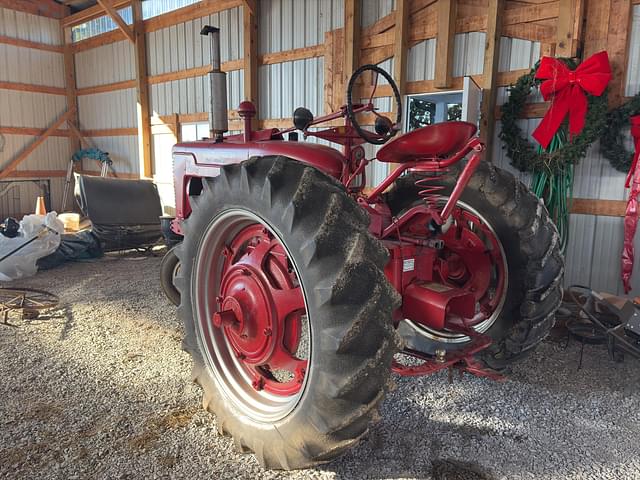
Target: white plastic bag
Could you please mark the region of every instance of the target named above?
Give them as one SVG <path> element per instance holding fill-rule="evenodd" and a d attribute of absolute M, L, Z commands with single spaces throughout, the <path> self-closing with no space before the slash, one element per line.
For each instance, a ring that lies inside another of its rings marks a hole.
<path fill-rule="evenodd" d="M 8 238 L 0 234 L 0 258 L 22 245 L 41 233 L 39 238 L 0 262 L 0 281 L 8 281 L 34 275 L 37 271 L 37 260 L 54 252 L 60 244 L 60 235 L 65 232 L 63 224 L 57 217 L 56 212 L 50 212 L 45 215 L 26 215 L 20 223 L 19 235 L 14 238 Z M 45 228 L 45 225 L 56 232 L 55 233 Z"/>

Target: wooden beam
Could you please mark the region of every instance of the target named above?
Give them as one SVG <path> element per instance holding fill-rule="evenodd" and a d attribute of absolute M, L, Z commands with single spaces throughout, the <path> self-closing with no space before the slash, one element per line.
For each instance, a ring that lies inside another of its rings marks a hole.
<path fill-rule="evenodd" d="M 66 15 L 66 7 L 52 0 L 0 0 L 0 7 L 23 12 L 35 15 L 43 16 L 52 18 L 61 19 Z"/>
<path fill-rule="evenodd" d="M 76 92 L 78 96 L 110 92 L 120 90 L 132 88 L 136 88 L 137 83 L 136 80 L 129 80 L 125 81 L 117 82 L 111 84 L 99 85 L 91 87 L 79 88 Z"/>
<path fill-rule="evenodd" d="M 325 52 L 325 46 L 322 44 L 300 48 L 284 51 L 265 54 L 258 56 L 258 65 L 268 65 L 303 59 L 319 57 L 323 56 Z"/>
<path fill-rule="evenodd" d="M 12 82 L 8 82 L 0 81 L 0 89 L 19 91 L 38 93 L 43 93 L 57 95 L 61 95 L 66 96 L 66 90 L 65 88 L 31 84 Z"/>
<path fill-rule="evenodd" d="M 496 97 L 499 56 L 500 50 L 499 46 L 502 33 L 502 20 L 505 4 L 505 0 L 489 0 L 487 29 L 483 73 L 483 92 L 481 108 L 480 131 L 480 139 L 486 145 L 485 158 L 491 160 L 492 156 L 493 138 L 493 134 L 495 127 L 495 119 L 494 110 L 496 103 Z"/>
<path fill-rule="evenodd" d="M 345 0 L 344 7 L 344 30 L 343 43 L 344 61 L 343 68 L 344 84 L 346 87 L 351 76 L 359 66 L 360 42 L 360 4 L 361 0 Z"/>
<path fill-rule="evenodd" d="M 580 198 L 574 198 L 571 202 L 570 213 L 575 214 L 579 214 L 603 216 L 624 217 L 626 211 L 627 201 L 623 200 L 584 199 Z"/>
<path fill-rule="evenodd" d="M 627 77 L 626 73 L 629 59 L 629 46 L 631 33 L 633 13 L 633 7 L 630 0 L 611 0 L 611 13 L 607 38 L 607 49 L 612 71 L 612 81 L 610 82 L 608 99 L 610 107 L 616 108 L 621 105 L 624 101 L 626 82 Z"/>
<path fill-rule="evenodd" d="M 243 46 L 244 50 L 243 54 L 244 68 L 244 99 L 252 102 L 257 106 L 258 100 L 258 54 L 257 48 L 258 36 L 257 23 L 258 7 L 256 1 L 245 1 L 243 8 Z"/>
<path fill-rule="evenodd" d="M 16 170 L 9 175 L 6 179 L 23 178 L 32 178 L 36 179 L 49 178 L 53 178 L 66 177 L 66 170 Z"/>
<path fill-rule="evenodd" d="M 69 119 L 67 123 L 70 128 L 78 129 L 76 127 L 79 123 L 79 115 L 76 89 L 77 87 L 76 81 L 75 62 L 71 46 L 72 40 L 71 28 L 65 28 L 61 25 L 62 36 L 64 43 L 64 49 L 63 58 L 64 62 L 65 82 L 67 109 L 75 112 Z M 72 135 L 69 138 L 69 143 L 70 153 L 73 155 L 76 151 L 80 149 L 80 140 Z"/>
<path fill-rule="evenodd" d="M 407 67 L 408 42 L 409 18 L 410 7 L 409 0 L 396 0 L 396 13 L 395 17 L 396 21 L 394 32 L 394 78 L 398 86 L 401 98 L 404 98 L 406 91 Z"/>
<path fill-rule="evenodd" d="M 457 0 L 438 0 L 437 5 L 437 29 L 436 52 L 435 75 L 435 84 L 437 88 L 450 88 L 452 76 L 454 45 L 457 11 Z"/>
<path fill-rule="evenodd" d="M 74 137 L 81 143 L 83 144 L 85 148 L 95 148 L 96 146 L 94 142 L 90 138 L 85 136 L 76 126 L 71 123 L 68 123 L 69 130 Z"/>
<path fill-rule="evenodd" d="M 138 128 L 113 128 L 111 129 L 82 130 L 81 132 L 83 137 L 101 137 L 124 136 L 138 136 Z"/>
<path fill-rule="evenodd" d="M 46 131 L 46 129 L 42 129 L 29 127 L 18 127 L 0 126 L 0 134 L 9 135 L 36 136 L 37 137 L 43 135 Z M 56 129 L 49 135 L 55 137 L 69 137 L 69 131 L 65 130 Z"/>
<path fill-rule="evenodd" d="M 27 48 L 44 51 L 48 51 L 58 53 L 63 53 L 63 46 L 59 45 L 53 45 L 25 40 L 6 36 L 0 35 L 0 44 L 3 44 Z"/>
<path fill-rule="evenodd" d="M 247 9 L 250 13 L 250 14 L 254 15 L 254 16 L 258 14 L 257 8 L 257 4 L 256 0 L 243 0 L 243 8 Z"/>
<path fill-rule="evenodd" d="M 596 53 L 603 50 L 607 50 L 607 40 L 611 10 L 611 4 L 612 0 L 586 0 L 586 14 L 584 34 L 584 48 L 583 57 L 587 58 Z M 620 20 L 612 17 L 612 21 Z"/>
<path fill-rule="evenodd" d="M 575 0 L 559 0 L 559 13 L 557 23 L 557 31 L 556 54 L 561 57 L 572 57 L 575 55 L 574 51 L 577 50 L 577 44 L 574 40 L 574 32 L 577 1 Z"/>
<path fill-rule="evenodd" d="M 88 22 L 89 21 L 101 17 L 105 15 L 104 10 L 100 5 L 94 5 L 94 6 L 87 8 L 64 18 L 62 21 L 64 28 L 69 27 Z M 116 9 L 121 9 L 127 6 L 131 3 L 131 0 L 112 0 L 111 5 Z"/>
<path fill-rule="evenodd" d="M 242 0 L 201 0 L 200 2 L 148 19 L 145 22 L 145 32 L 148 33 L 180 23 L 199 18 L 238 6 L 242 4 Z"/>
<path fill-rule="evenodd" d="M 117 11 L 112 5 L 110 0 L 97 0 L 98 4 L 103 8 L 116 24 L 118 27 L 132 43 L 136 43 L 136 39 L 134 33 L 130 27 L 126 23 Z"/>
<path fill-rule="evenodd" d="M 143 21 L 141 0 L 134 0 L 132 4 L 134 27 L 135 35 L 134 40 L 135 46 L 137 109 L 138 141 L 139 150 L 140 172 L 141 177 L 152 177 L 153 173 L 153 164 L 151 150 L 151 133 L 150 110 L 147 64 L 147 60 L 145 36 Z"/>
<path fill-rule="evenodd" d="M 38 137 L 29 145 L 14 157 L 0 172 L 0 179 L 8 177 L 24 160 L 54 132 L 74 114 L 75 110 L 67 110 L 66 112 L 59 116 L 57 120 L 40 136 Z"/>

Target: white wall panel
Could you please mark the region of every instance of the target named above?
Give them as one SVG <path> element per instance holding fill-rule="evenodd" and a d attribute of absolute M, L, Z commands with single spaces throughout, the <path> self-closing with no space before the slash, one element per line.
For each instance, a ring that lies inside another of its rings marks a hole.
<path fill-rule="evenodd" d="M 0 44 L 0 81 L 4 81 L 58 87 L 64 87 L 65 82 L 63 57 L 60 53 L 45 51 L 10 45 Z"/>
<path fill-rule="evenodd" d="M 140 172 L 139 168 L 137 136 L 115 136 L 113 137 L 94 137 L 92 140 L 98 148 L 108 153 L 110 158 L 113 162 L 116 173 L 122 173 L 137 174 Z M 95 171 L 100 171 L 96 162 L 85 162 L 85 168 Z"/>
<path fill-rule="evenodd" d="M 83 51 L 75 55 L 76 69 L 76 83 L 79 88 L 91 87 L 135 79 L 136 75 L 135 64 L 134 46 L 130 41 L 126 40 Z"/>
<path fill-rule="evenodd" d="M 640 5 L 635 5 L 633 8 L 633 13 L 629 46 L 629 61 L 627 71 L 626 94 L 628 96 L 633 96 L 640 92 Z"/>
<path fill-rule="evenodd" d="M 343 14 L 344 4 L 342 0 L 260 0 L 259 5 L 258 40 L 258 50 L 260 54 L 277 52 L 294 48 L 300 48 L 324 43 L 324 34 L 328 31 L 343 27 Z"/>
<path fill-rule="evenodd" d="M 149 75 L 157 75 L 201 66 L 209 64 L 211 59 L 210 39 L 199 34 L 204 25 L 211 25 L 221 28 L 221 58 L 223 62 L 239 59 L 242 55 L 243 47 L 243 27 L 242 10 L 240 6 L 217 13 L 158 30 L 147 34 L 147 40 L 149 71 Z"/>
<path fill-rule="evenodd" d="M 137 125 L 137 98 L 135 89 L 126 89 L 109 92 L 87 95 L 78 96 L 78 104 L 80 124 L 83 129 L 91 129 L 135 128 Z"/>
<path fill-rule="evenodd" d="M 392 12 L 395 8 L 395 0 L 361 0 L 361 18 L 360 22 L 362 27 L 366 27 L 371 25 L 381 18 Z"/>
<path fill-rule="evenodd" d="M 38 128 L 44 129 L 49 127 L 55 120 L 60 115 L 66 110 L 66 98 L 62 96 L 42 93 L 23 92 L 11 90 L 6 90 L 0 89 L 0 125 L 4 126 Z"/>
<path fill-rule="evenodd" d="M 456 34 L 454 44 L 454 53 L 452 75 L 455 77 L 470 75 L 478 75 L 483 73 L 484 61 L 484 52 L 486 32 L 469 32 L 471 33 Z"/>
<path fill-rule="evenodd" d="M 407 80 L 412 81 L 433 80 L 435 75 L 435 57 L 436 39 L 430 39 L 418 43 L 409 49 L 407 64 Z"/>
<path fill-rule="evenodd" d="M 36 42 L 52 45 L 60 45 L 62 42 L 59 20 L 42 16 L 30 14 L 4 8 L 0 8 L 0 35 Z"/>
<path fill-rule="evenodd" d="M 259 80 L 259 118 L 265 119 L 290 117 L 296 107 L 303 106 L 307 107 L 317 116 L 323 113 L 324 77 L 324 58 L 312 58 L 290 62 L 262 66 L 258 68 Z"/>

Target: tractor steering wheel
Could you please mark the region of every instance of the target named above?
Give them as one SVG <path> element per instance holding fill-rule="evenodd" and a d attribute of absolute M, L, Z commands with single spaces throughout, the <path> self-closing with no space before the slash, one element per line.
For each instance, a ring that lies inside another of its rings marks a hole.
<path fill-rule="evenodd" d="M 400 128 L 402 119 L 402 103 L 398 87 L 390 74 L 376 65 L 368 64 L 360 67 L 354 72 L 349 81 L 347 89 L 347 114 L 349 119 L 359 136 L 367 142 L 372 144 L 381 145 L 389 141 L 397 133 Z M 359 76 L 366 71 L 372 71 L 375 75 L 374 85 L 369 98 L 368 105 L 372 105 L 374 95 L 378 85 L 378 76 L 382 75 L 387 81 L 392 88 L 396 104 L 396 121 L 394 125 L 390 119 L 377 113 L 374 108 L 372 111 L 376 117 L 375 124 L 375 132 L 363 129 L 357 121 L 356 116 L 362 110 L 354 111 L 354 104 L 352 99 L 354 87 Z"/>

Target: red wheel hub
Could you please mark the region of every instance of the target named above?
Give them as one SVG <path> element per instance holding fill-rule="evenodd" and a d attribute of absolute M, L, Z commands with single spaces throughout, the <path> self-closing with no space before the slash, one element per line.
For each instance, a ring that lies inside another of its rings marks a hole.
<path fill-rule="evenodd" d="M 296 356 L 302 333 L 302 321 L 306 313 L 303 293 L 293 268 L 280 242 L 266 229 L 259 225 L 252 225 L 242 230 L 225 249 L 223 253 L 225 257 L 219 290 L 220 294 L 216 299 L 218 310 L 211 320 L 214 327 L 223 329 L 225 338 L 238 360 L 251 377 L 254 389 L 286 396 L 297 393 L 301 388 L 307 368 L 308 360 L 301 359 Z"/>

